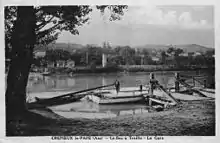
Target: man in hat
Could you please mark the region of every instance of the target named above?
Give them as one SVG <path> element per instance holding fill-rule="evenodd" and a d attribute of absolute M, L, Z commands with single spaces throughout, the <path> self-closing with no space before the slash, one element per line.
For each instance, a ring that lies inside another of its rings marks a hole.
<path fill-rule="evenodd" d="M 118 94 L 118 93 L 120 90 L 120 83 L 117 79 L 115 82 L 115 86 L 117 94 Z"/>

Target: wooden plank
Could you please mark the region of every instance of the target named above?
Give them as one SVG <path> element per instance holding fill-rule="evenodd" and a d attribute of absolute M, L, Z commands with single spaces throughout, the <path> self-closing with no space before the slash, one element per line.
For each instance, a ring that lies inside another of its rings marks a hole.
<path fill-rule="evenodd" d="M 158 99 L 153 98 L 149 98 L 149 100 L 162 104 L 168 104 L 168 102 L 165 102 Z"/>

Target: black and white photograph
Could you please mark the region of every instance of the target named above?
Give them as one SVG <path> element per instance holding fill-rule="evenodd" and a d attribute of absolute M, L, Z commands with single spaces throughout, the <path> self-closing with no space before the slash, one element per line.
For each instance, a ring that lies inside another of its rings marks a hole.
<path fill-rule="evenodd" d="M 95 136 L 100 137 L 105 136 L 118 139 L 125 137 L 146 139 L 150 136 L 159 140 L 167 136 L 216 136 L 216 107 L 215 90 L 216 86 L 215 71 L 215 42 L 214 5 L 150 5 L 140 5 L 114 4 L 105 5 L 95 4 L 73 5 L 7 5 L 3 6 L 4 20 L 4 51 L 5 69 L 4 73 L 5 91 L 5 137 L 39 137 L 43 136 L 62 137 L 67 136 L 71 137 L 78 136 L 86 139 Z"/>

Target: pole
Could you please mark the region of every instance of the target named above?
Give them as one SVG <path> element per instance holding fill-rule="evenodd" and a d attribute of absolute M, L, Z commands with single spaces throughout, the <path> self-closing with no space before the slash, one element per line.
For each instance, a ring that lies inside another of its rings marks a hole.
<path fill-rule="evenodd" d="M 175 75 L 175 80 L 176 78 L 175 83 L 175 92 L 179 92 L 180 86 L 179 88 L 179 83 L 180 77 L 178 72 L 176 72 Z"/>
<path fill-rule="evenodd" d="M 207 82 L 205 78 L 204 80 L 204 88 L 208 87 L 207 86 Z"/>
<path fill-rule="evenodd" d="M 191 78 L 193 79 L 193 85 L 195 88 L 195 77 Z"/>
<path fill-rule="evenodd" d="M 167 91 L 166 91 L 165 87 L 164 89 L 162 85 L 157 84 L 157 86 L 167 94 L 175 103 L 180 103 Z"/>
<path fill-rule="evenodd" d="M 148 94 L 153 95 L 154 84 L 155 78 L 154 73 L 150 73 L 150 93 Z"/>

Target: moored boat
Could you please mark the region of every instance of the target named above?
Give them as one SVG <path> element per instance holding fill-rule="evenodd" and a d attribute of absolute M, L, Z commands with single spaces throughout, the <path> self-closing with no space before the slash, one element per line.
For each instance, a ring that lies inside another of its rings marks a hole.
<path fill-rule="evenodd" d="M 147 95 L 148 93 L 148 91 L 146 90 L 140 91 L 139 89 L 131 88 L 122 88 L 120 92 L 117 93 L 115 90 L 104 90 L 104 92 L 101 92 L 100 90 L 93 93 L 89 95 L 87 95 L 87 99 L 88 99 L 98 104 L 111 104 L 126 103 L 135 102 L 144 101 L 144 95 Z"/>
<path fill-rule="evenodd" d="M 43 76 L 47 76 L 51 75 L 51 72 L 45 72 L 41 73 Z"/>

